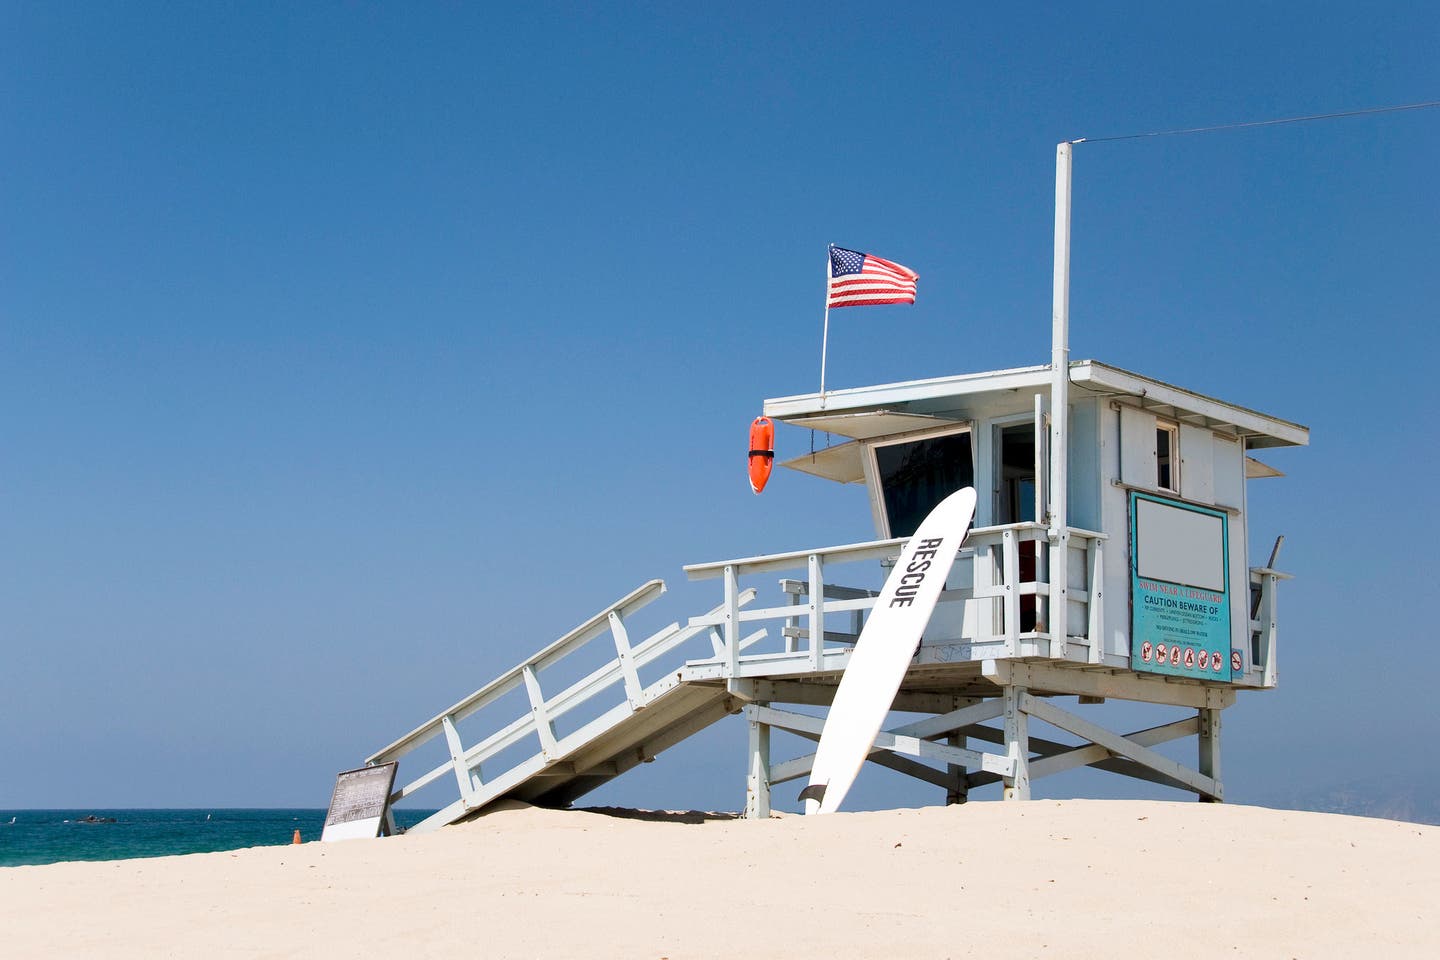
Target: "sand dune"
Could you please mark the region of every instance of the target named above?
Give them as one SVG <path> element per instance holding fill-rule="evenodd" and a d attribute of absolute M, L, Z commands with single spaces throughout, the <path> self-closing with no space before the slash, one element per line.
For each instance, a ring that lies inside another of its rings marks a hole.
<path fill-rule="evenodd" d="M 607 813 L 513 808 L 435 834 L 141 860 L 0 869 L 0 955 L 7 957 L 327 957 L 350 956 L 623 958 L 766 957 L 1433 957 L 1440 949 L 1440 827 L 1228 805 L 1099 801 L 1034 801 L 749 822 L 693 816 L 632 818 Z"/>

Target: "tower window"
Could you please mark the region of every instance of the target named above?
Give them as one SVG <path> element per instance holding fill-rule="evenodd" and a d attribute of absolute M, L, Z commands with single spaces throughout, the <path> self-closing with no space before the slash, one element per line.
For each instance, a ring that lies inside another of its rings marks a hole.
<path fill-rule="evenodd" d="M 1158 489 L 1179 493 L 1179 453 L 1178 448 L 1179 432 L 1178 425 L 1157 420 L 1156 429 L 1156 464 L 1157 468 L 1156 485 Z"/>
<path fill-rule="evenodd" d="M 877 444 L 871 447 L 882 505 L 885 536 L 909 537 L 933 508 L 950 493 L 974 484 L 972 440 L 970 430 L 968 426 L 957 430 Z"/>

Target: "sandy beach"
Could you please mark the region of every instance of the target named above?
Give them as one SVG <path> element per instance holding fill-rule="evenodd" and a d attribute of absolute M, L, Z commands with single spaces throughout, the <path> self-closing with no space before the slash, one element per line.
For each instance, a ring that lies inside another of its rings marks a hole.
<path fill-rule="evenodd" d="M 1440 827 L 1229 805 L 1100 801 L 1035 801 L 748 821 L 682 815 L 650 817 L 516 807 L 428 835 L 124 861 L 0 869 L 0 926 L 4 957 L 208 957 L 442 956 L 686 958 L 752 955 L 794 957 L 1430 957 L 1440 944 Z"/>

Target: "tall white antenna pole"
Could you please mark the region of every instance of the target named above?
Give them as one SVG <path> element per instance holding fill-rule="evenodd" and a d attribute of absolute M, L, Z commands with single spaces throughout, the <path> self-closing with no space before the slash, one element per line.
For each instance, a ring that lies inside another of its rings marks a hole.
<path fill-rule="evenodd" d="M 1051 438 L 1049 492 L 1048 563 L 1051 657 L 1066 657 L 1068 630 L 1067 618 L 1068 538 L 1067 498 L 1069 349 L 1068 344 L 1069 311 L 1072 142 L 1057 144 L 1056 169 L 1051 368 Z"/>
<path fill-rule="evenodd" d="M 825 280 L 825 308 L 822 338 L 822 357 L 820 379 L 820 394 L 822 408 L 824 405 L 825 395 L 826 356 L 828 344 L 829 287 L 831 278 L 831 255 L 830 250 L 831 244 L 826 253 Z"/>

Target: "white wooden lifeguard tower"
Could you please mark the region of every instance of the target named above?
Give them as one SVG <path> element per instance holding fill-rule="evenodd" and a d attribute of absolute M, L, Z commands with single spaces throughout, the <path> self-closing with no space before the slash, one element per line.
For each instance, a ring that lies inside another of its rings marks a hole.
<path fill-rule="evenodd" d="M 894 706 L 930 715 L 880 735 L 870 760 L 944 788 L 953 802 L 983 784 L 1002 783 L 1005 798 L 1027 799 L 1031 780 L 1088 765 L 1177 787 L 1211 800 L 1221 800 L 1220 717 L 1241 689 L 1265 689 L 1276 683 L 1276 585 L 1286 574 L 1248 562 L 1247 480 L 1277 475 L 1250 454 L 1268 447 L 1306 444 L 1305 427 L 1094 361 L 1070 363 L 1067 452 L 1068 522 L 1056 531 L 1047 512 L 1054 455 L 1048 450 L 1051 367 L 1040 366 L 766 400 L 767 416 L 844 439 L 783 465 L 837 482 L 865 485 L 879 540 L 686 566 L 689 577 L 721 581 L 715 608 L 641 639 L 629 636 L 627 617 L 665 591 L 653 580 L 366 760 L 373 765 L 401 759 L 431 740 L 442 754 L 394 792 L 395 801 L 445 781 L 459 794 L 421 828 L 457 821 L 504 797 L 562 806 L 715 721 L 743 709 L 751 724 L 747 814 L 767 815 L 771 786 L 807 775 L 811 755 L 772 763 L 768 744 L 773 727 L 817 739 L 824 719 L 783 708 L 783 704 L 828 705 L 876 591 L 837 579 L 847 567 L 868 582 L 945 493 L 972 484 L 981 493 L 978 516 Z M 1180 720 L 1126 735 L 1108 730 L 1059 701 L 1070 696 L 1082 704 L 1106 698 L 1169 705 L 1187 711 Z M 1199 761 L 1193 769 L 1153 750 L 1157 743 L 1197 735 Z M 1029 736 L 1031 717 L 1083 739 L 1079 747 Z M 765 588 L 777 591 L 775 603 L 753 603 Z"/>
<path fill-rule="evenodd" d="M 870 760 L 943 789 L 949 802 L 964 801 L 972 789 L 998 783 L 1005 799 L 1028 799 L 1031 780 L 1088 765 L 1191 792 L 1203 800 L 1221 801 L 1220 720 L 1240 691 L 1276 685 L 1277 584 L 1287 575 L 1249 561 L 1248 480 L 1279 475 L 1251 455 L 1257 450 L 1308 443 L 1306 427 L 1095 361 L 1068 361 L 1068 144 L 1062 144 L 1057 191 L 1056 326 L 1051 364 L 767 400 L 765 415 L 842 441 L 783 464 L 826 480 L 865 485 L 878 540 L 686 566 L 690 579 L 720 581 L 715 607 L 641 638 L 630 634 L 631 615 L 664 593 L 664 583 L 652 580 L 368 759 L 367 764 L 419 762 L 418 773 L 400 776 L 393 802 L 442 788 L 450 794 L 440 811 L 412 829 L 428 829 L 467 818 L 504 797 L 561 807 L 727 715 L 743 711 L 750 722 L 746 815 L 768 816 L 772 787 L 808 775 L 814 754 L 772 760 L 772 729 L 818 740 L 824 719 L 786 706 L 826 707 L 833 698 L 886 562 L 944 495 L 968 485 L 980 493 L 976 520 L 894 703 L 894 710 L 923 716 L 879 734 Z M 1175 721 L 1133 732 L 1117 733 L 1086 716 L 1086 706 L 1107 699 L 1167 705 L 1183 712 Z M 1197 763 L 1189 767 L 1153 749 L 1186 736 L 1198 738 Z M 1030 736 L 1032 718 L 1067 732 L 1079 745 Z"/>

